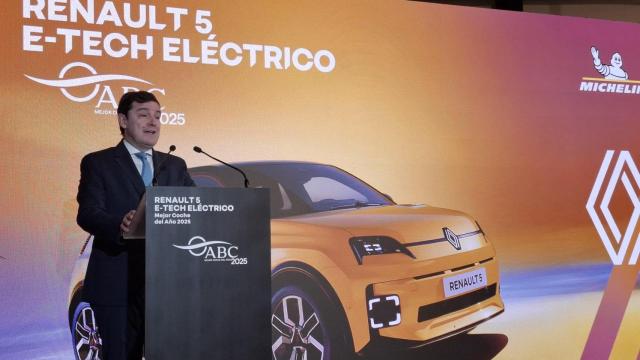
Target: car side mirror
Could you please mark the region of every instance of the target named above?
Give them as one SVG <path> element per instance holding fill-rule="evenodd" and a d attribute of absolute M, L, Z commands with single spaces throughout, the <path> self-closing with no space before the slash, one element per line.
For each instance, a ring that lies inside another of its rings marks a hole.
<path fill-rule="evenodd" d="M 382 195 L 392 202 L 396 203 L 395 202 L 390 195 L 386 194 L 387 193 L 382 193 Z"/>

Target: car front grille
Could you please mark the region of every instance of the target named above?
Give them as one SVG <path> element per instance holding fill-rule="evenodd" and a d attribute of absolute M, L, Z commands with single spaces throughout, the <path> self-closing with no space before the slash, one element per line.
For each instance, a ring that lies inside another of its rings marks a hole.
<path fill-rule="evenodd" d="M 494 258 L 489 258 L 473 263 L 454 268 L 450 269 L 447 271 L 440 271 L 422 275 L 416 276 L 414 278 L 415 280 L 419 280 L 437 276 L 439 276 L 469 268 L 491 261 Z"/>
<path fill-rule="evenodd" d="M 438 317 L 447 314 L 466 308 L 486 300 L 496 295 L 497 284 L 493 284 L 483 288 L 479 289 L 472 292 L 432 304 L 421 306 L 418 312 L 418 322 L 430 320 Z"/>

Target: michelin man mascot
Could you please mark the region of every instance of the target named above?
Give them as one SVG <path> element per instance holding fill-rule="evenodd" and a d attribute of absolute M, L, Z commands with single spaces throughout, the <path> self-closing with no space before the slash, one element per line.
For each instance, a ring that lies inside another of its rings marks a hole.
<path fill-rule="evenodd" d="M 599 51 L 595 47 L 591 47 L 591 53 L 593 57 L 594 61 L 594 66 L 597 71 L 604 76 L 605 79 L 610 80 L 628 80 L 628 75 L 622 68 L 622 59 L 620 54 L 616 52 L 612 56 L 610 65 L 603 64 L 599 58 Z"/>

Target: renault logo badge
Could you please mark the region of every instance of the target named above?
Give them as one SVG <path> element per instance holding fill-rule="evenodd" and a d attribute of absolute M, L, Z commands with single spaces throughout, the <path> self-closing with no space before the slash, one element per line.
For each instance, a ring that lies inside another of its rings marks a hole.
<path fill-rule="evenodd" d="M 461 250 L 461 246 L 459 238 L 455 233 L 448 228 L 444 227 L 443 230 L 444 236 L 447 241 L 457 250 Z"/>

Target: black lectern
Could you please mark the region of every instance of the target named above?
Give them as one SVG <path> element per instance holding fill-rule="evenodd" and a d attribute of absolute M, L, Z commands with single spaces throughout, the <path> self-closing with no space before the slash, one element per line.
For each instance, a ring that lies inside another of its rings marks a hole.
<path fill-rule="evenodd" d="M 270 342 L 270 237 L 269 194 L 267 189 L 242 189 L 167 187 L 151 187 L 146 192 L 146 293 L 145 356 L 146 360 L 198 360 L 267 359 L 271 357 Z"/>

